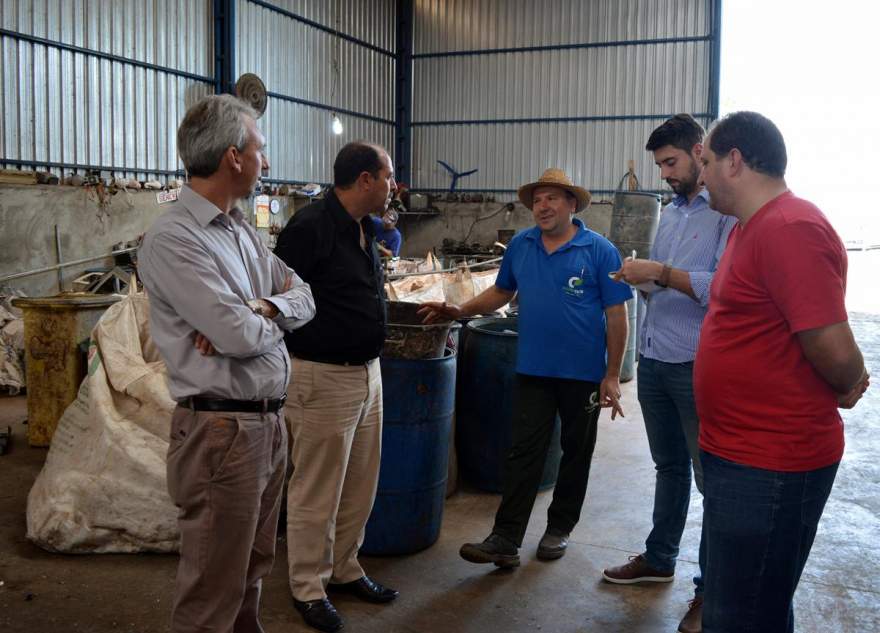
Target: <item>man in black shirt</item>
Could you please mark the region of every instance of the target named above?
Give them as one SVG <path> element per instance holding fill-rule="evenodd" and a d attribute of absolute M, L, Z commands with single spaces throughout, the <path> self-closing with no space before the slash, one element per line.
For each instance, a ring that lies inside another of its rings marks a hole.
<path fill-rule="evenodd" d="M 295 605 L 308 625 L 328 633 L 343 628 L 342 620 L 327 597 L 327 589 L 348 592 L 371 602 L 391 602 L 399 593 L 374 582 L 364 572 L 357 559 L 378 483 L 382 426 L 382 388 L 378 357 L 385 338 L 385 301 L 382 269 L 369 213 L 387 209 L 396 187 L 391 160 L 384 148 L 362 142 L 352 142 L 341 149 L 334 162 L 334 186 L 323 199 L 300 210 L 280 233 L 275 252 L 311 286 L 317 310 L 314 320 L 284 338 L 292 359 L 292 373 L 285 410 L 291 426 L 293 475 L 288 488 L 287 524 L 289 577 Z"/>

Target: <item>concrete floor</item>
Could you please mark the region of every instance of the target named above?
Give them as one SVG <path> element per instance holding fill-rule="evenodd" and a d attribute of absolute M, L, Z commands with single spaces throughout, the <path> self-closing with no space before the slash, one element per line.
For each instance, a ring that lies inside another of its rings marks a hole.
<path fill-rule="evenodd" d="M 624 387 L 626 419 L 611 422 L 604 413 L 585 508 L 566 557 L 550 564 L 534 559 L 534 549 L 542 533 L 550 492 L 539 495 L 522 552 L 523 566 L 509 573 L 467 563 L 458 557 L 457 550 L 463 541 L 482 539 L 490 529 L 499 497 L 464 489 L 448 499 L 440 541 L 426 551 L 404 558 L 364 558 L 365 569 L 379 580 L 401 590 L 401 599 L 388 606 L 366 605 L 346 596 L 334 600 L 352 633 L 565 632 L 674 632 L 692 593 L 691 577 L 695 571 L 701 498 L 694 492 L 675 582 L 662 586 L 614 586 L 599 581 L 602 567 L 619 564 L 641 549 L 649 529 L 653 488 L 653 470 L 632 382 Z M 0 426 L 13 425 L 16 440 L 11 453 L 0 458 L 0 631 L 7 633 L 103 632 L 152 633 L 166 632 L 177 557 L 153 555 L 64 556 L 45 552 L 25 540 L 25 497 L 45 458 L 45 450 L 28 448 L 24 436 L 25 398 L 0 398 Z M 880 632 L 880 582 L 874 575 L 880 567 L 880 436 L 879 432 L 880 386 L 875 384 L 855 411 L 845 413 L 847 450 L 796 597 L 797 632 Z M 267 633 L 293 633 L 306 630 L 288 598 L 285 564 L 286 544 L 279 539 L 278 563 L 264 587 L 263 620 Z M 852 315 L 853 327 L 875 377 L 880 370 L 880 316 Z"/>

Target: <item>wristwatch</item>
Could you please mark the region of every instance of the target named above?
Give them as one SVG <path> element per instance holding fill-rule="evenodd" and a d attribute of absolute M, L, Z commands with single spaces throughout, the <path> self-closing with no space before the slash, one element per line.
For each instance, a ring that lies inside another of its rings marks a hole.
<path fill-rule="evenodd" d="M 663 288 L 667 288 L 668 286 L 672 268 L 669 264 L 664 264 L 663 268 L 660 275 L 659 279 L 655 281 L 655 284 Z"/>

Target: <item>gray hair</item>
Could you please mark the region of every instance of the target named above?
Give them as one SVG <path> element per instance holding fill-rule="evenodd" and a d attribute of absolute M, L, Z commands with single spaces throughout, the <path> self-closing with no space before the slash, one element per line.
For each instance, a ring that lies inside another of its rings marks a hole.
<path fill-rule="evenodd" d="M 235 147 L 239 151 L 243 151 L 247 143 L 248 133 L 244 117 L 258 118 L 256 112 L 244 102 L 229 94 L 207 96 L 189 108 L 177 131 L 177 144 L 179 156 L 190 176 L 209 177 L 218 170 L 223 156 L 229 147 Z"/>

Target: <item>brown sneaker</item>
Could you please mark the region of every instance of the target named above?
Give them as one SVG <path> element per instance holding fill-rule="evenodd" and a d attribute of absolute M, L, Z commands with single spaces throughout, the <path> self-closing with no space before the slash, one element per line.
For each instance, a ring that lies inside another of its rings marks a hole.
<path fill-rule="evenodd" d="M 695 598 L 689 602 L 687 612 L 680 622 L 678 629 L 680 633 L 702 633 L 702 620 L 703 600 L 703 596 L 695 596 Z"/>
<path fill-rule="evenodd" d="M 603 577 L 606 581 L 618 584 L 631 584 L 641 582 L 671 582 L 674 577 L 674 572 L 665 572 L 659 571 L 650 567 L 643 555 L 630 556 L 629 562 L 621 566 L 605 569 L 603 572 Z"/>

